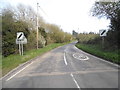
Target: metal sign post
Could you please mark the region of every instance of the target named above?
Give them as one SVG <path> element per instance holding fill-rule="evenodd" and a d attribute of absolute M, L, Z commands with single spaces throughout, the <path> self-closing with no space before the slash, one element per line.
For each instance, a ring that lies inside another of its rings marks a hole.
<path fill-rule="evenodd" d="M 19 54 L 23 56 L 23 53 L 24 49 L 23 44 L 27 44 L 27 40 L 26 37 L 25 37 L 23 32 L 19 32 L 17 33 L 16 44 L 20 45 L 19 46 Z"/>
<path fill-rule="evenodd" d="M 102 47 L 104 50 L 104 35 L 102 38 Z"/>
<path fill-rule="evenodd" d="M 21 56 L 21 46 L 19 41 L 19 53 Z"/>
<path fill-rule="evenodd" d="M 107 30 L 99 30 L 100 35 L 102 38 L 102 48 L 104 48 L 104 37 L 107 36 Z"/>
<path fill-rule="evenodd" d="M 22 51 L 22 54 L 21 54 L 23 57 L 23 44 L 21 44 L 22 49 L 21 47 Z"/>

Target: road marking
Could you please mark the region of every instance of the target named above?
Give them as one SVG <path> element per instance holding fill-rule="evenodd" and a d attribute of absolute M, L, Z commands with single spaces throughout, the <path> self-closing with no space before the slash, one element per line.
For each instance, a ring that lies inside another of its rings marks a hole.
<path fill-rule="evenodd" d="M 91 56 L 96 58 L 100 60 L 110 64 L 118 68 L 120 68 L 120 66 L 116 64 L 111 62 L 98 57 L 93 55 L 89 53 L 87 53 L 83 51 L 82 52 L 88 55 L 92 55 Z M 74 48 L 79 50 L 81 49 L 78 49 L 75 45 Z"/>
<path fill-rule="evenodd" d="M 75 46 L 74 47 L 75 49 L 79 49 Z"/>
<path fill-rule="evenodd" d="M 118 70 L 114 70 L 108 69 L 110 70 L 103 70 L 105 69 L 101 70 L 97 69 L 97 70 L 92 71 L 94 70 L 81 71 L 69 72 L 54 72 L 48 73 L 50 72 L 40 73 L 34 73 L 30 74 L 32 73 L 27 74 L 27 76 L 51 76 L 64 75 L 70 75 L 72 73 L 73 74 L 77 74 L 75 75 L 80 74 L 87 74 L 94 73 L 92 74 L 96 73 L 107 72 L 117 72 L 118 74 Z M 20 76 L 18 77 L 23 77 L 24 75 Z"/>
<path fill-rule="evenodd" d="M 96 58 L 101 61 L 108 63 L 118 68 L 119 70 L 120 66 L 116 64 L 111 62 L 98 57 L 94 56 Z"/>
<path fill-rule="evenodd" d="M 77 87 L 78 88 L 80 89 L 80 87 L 74 77 L 72 73 L 70 74 Z"/>
<path fill-rule="evenodd" d="M 67 66 L 66 56 L 65 58 L 65 51 L 64 54 L 64 61 Z"/>
<path fill-rule="evenodd" d="M 33 63 L 34 62 L 31 63 L 19 71 L 6 80 L 7 81 L 8 81 L 18 74 L 29 66 Z"/>
<path fill-rule="evenodd" d="M 75 53 L 74 52 L 73 57 L 79 60 L 88 60 L 89 58 L 89 57 L 83 54 Z M 83 56 L 87 58 L 82 58 Z"/>

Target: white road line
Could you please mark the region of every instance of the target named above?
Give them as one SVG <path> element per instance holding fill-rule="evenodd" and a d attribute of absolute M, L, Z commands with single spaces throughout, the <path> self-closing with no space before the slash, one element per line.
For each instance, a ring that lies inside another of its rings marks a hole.
<path fill-rule="evenodd" d="M 97 59 L 110 64 L 118 68 L 120 68 L 120 66 L 116 64 L 111 62 L 98 57 L 94 56 L 96 59 L 97 57 Z"/>
<path fill-rule="evenodd" d="M 84 55 L 86 58 L 85 59 L 79 58 L 82 54 L 77 53 L 75 53 L 74 52 L 73 57 L 79 60 L 84 60 L 82 61 L 87 60 L 90 58 L 88 56 Z M 80 55 L 78 56 L 76 56 L 76 54 Z"/>
<path fill-rule="evenodd" d="M 74 77 L 72 73 L 70 74 L 77 87 L 78 88 L 80 89 L 80 87 Z"/>
<path fill-rule="evenodd" d="M 65 58 L 65 51 L 64 54 L 64 61 L 67 66 L 66 56 Z"/>
<path fill-rule="evenodd" d="M 75 49 L 79 49 L 75 46 L 74 47 Z"/>
<path fill-rule="evenodd" d="M 91 54 L 87 53 L 83 51 L 82 52 L 84 53 L 91 56 L 96 58 L 100 60 L 110 64 L 118 68 L 120 68 L 120 66 L 116 64 L 111 62 L 98 57 Z M 74 48 L 79 50 L 75 45 Z"/>
<path fill-rule="evenodd" d="M 18 74 L 19 73 L 25 69 L 33 63 L 34 62 L 31 63 L 19 71 L 6 80 L 7 81 L 8 81 Z"/>

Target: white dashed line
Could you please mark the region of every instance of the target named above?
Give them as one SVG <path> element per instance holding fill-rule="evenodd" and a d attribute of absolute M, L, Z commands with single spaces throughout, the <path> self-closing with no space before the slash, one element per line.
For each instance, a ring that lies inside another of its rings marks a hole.
<path fill-rule="evenodd" d="M 72 73 L 70 74 L 77 87 L 78 88 L 80 89 L 80 87 L 74 77 Z"/>
<path fill-rule="evenodd" d="M 66 56 L 65 58 L 65 51 L 64 54 L 64 61 L 67 66 Z"/>
<path fill-rule="evenodd" d="M 33 63 L 34 62 L 31 63 L 19 71 L 6 80 L 7 81 L 8 81 L 18 74 L 19 73 L 25 69 Z"/>

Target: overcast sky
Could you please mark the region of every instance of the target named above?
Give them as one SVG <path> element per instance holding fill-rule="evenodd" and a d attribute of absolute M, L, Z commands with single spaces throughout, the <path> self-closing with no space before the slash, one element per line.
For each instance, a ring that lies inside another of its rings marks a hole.
<path fill-rule="evenodd" d="M 109 20 L 104 19 L 106 18 L 99 19 L 96 17 L 94 17 L 90 16 L 90 10 L 93 5 L 95 1 L 96 0 L 2 0 L 0 1 L 2 5 L 7 5 L 9 3 L 14 6 L 20 3 L 27 5 L 28 5 L 32 6 L 36 11 L 37 2 L 38 2 L 40 6 L 39 11 L 39 12 L 46 22 L 47 22 L 51 23 L 56 24 L 62 28 L 65 32 L 70 32 L 71 34 L 72 30 L 74 30 L 80 33 L 81 32 L 99 32 L 100 29 L 107 29 L 109 25 Z M 44 13 L 41 9 L 42 8 L 44 10 Z"/>

